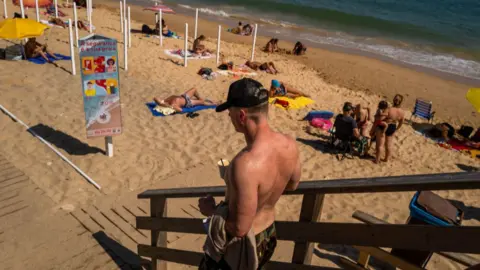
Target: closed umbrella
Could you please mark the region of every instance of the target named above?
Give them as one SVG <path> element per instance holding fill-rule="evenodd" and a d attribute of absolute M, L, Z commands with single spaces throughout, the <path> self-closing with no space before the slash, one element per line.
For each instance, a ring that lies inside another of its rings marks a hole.
<path fill-rule="evenodd" d="M 44 32 L 44 30 L 48 28 L 48 26 L 37 22 L 35 20 L 27 19 L 16 18 L 14 19 L 7 19 L 0 22 L 0 38 L 5 39 L 21 39 L 41 36 Z"/>
<path fill-rule="evenodd" d="M 480 88 L 470 88 L 466 95 L 467 100 L 471 103 L 476 110 L 476 111 L 480 113 Z"/>

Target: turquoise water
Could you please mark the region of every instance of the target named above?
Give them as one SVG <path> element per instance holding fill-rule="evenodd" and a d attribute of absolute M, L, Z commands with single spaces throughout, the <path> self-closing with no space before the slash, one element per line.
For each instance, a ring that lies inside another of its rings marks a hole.
<path fill-rule="evenodd" d="M 474 0 L 335 0 L 328 1 L 322 0 L 179 0 L 172 1 L 166 0 L 165 3 L 175 9 L 187 9 L 200 8 L 201 13 L 232 20 L 232 25 L 240 19 L 259 23 L 261 34 L 300 40 L 319 44 L 339 46 L 373 53 L 407 63 L 476 79 L 480 79 L 480 1 Z"/>

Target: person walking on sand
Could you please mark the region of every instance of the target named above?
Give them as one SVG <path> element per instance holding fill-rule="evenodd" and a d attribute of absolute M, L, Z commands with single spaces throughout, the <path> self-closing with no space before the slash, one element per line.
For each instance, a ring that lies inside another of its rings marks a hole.
<path fill-rule="evenodd" d="M 202 99 L 199 94 L 197 88 L 191 88 L 183 94 L 179 96 L 175 95 L 170 96 L 165 99 L 162 99 L 158 97 L 154 97 L 153 99 L 156 104 L 162 107 L 168 107 L 178 112 L 182 112 L 182 108 L 191 108 L 195 106 L 204 105 L 216 105 L 211 101 Z"/>
<path fill-rule="evenodd" d="M 295 140 L 290 137 L 272 130 L 268 122 L 268 91 L 258 82 L 252 79 L 245 78 L 231 84 L 226 102 L 217 106 L 216 111 L 221 112 L 227 110 L 231 121 L 236 131 L 244 135 L 247 146 L 235 156 L 227 170 L 225 180 L 227 187 L 225 202 L 228 206 L 228 213 L 224 227 L 228 236 L 243 239 L 252 233 L 255 237 L 258 266 L 260 270 L 271 258 L 276 247 L 275 214 L 275 205 L 285 190 L 295 190 L 299 183 L 301 172 L 299 153 Z M 205 254 L 199 269 L 236 269 L 234 265 L 227 265 L 223 257 L 218 261 Z M 207 196 L 199 200 L 199 208 L 202 214 L 209 216 L 216 215 L 216 203 L 212 196 Z M 230 246 L 226 246 L 227 253 Z M 214 230 L 210 226 L 210 231 Z"/>
<path fill-rule="evenodd" d="M 393 107 L 389 108 L 387 101 L 381 101 L 379 104 L 377 115 L 376 115 L 374 124 L 376 141 L 376 157 L 375 161 L 377 164 L 380 163 L 380 158 L 385 148 L 385 157 L 382 161 L 387 163 L 392 153 L 394 135 L 402 126 L 404 122 L 405 116 L 404 111 L 400 108 Z"/>

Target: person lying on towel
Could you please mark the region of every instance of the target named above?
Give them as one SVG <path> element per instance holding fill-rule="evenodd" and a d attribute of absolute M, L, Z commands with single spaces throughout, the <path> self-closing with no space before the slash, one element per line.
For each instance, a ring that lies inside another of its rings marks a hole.
<path fill-rule="evenodd" d="M 25 47 L 25 53 L 27 58 L 35 58 L 39 56 L 40 56 L 44 59 L 49 63 L 54 63 L 47 57 L 50 56 L 56 60 L 58 60 L 58 58 L 52 53 L 47 50 L 47 46 L 36 42 L 36 38 L 29 38 L 27 42 L 24 47 Z"/>
<path fill-rule="evenodd" d="M 158 106 L 172 109 L 176 112 L 182 112 L 182 108 L 191 108 L 195 106 L 206 105 L 217 105 L 211 101 L 201 98 L 196 88 L 192 88 L 183 94 L 179 96 L 175 95 L 170 96 L 165 99 L 161 99 L 158 97 L 153 98 L 154 101 Z"/>
<path fill-rule="evenodd" d="M 259 69 L 262 71 L 265 71 L 266 73 L 273 74 L 277 74 L 278 72 L 273 62 L 266 62 L 262 64 L 262 63 L 255 61 L 248 61 L 244 64 L 247 66 L 252 69 L 256 71 Z"/>
<path fill-rule="evenodd" d="M 291 86 L 277 80 L 272 80 L 270 89 L 269 93 L 270 97 L 274 97 L 283 96 L 287 97 L 294 98 L 302 96 L 306 97 L 310 97 L 309 95 L 302 92 L 292 87 Z"/>

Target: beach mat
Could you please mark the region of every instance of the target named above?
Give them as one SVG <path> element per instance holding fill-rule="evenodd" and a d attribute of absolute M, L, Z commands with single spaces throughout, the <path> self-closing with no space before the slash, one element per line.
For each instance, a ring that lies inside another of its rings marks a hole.
<path fill-rule="evenodd" d="M 168 49 L 163 52 L 169 56 L 180 59 L 184 59 L 184 50 L 179 49 L 169 50 Z M 213 55 L 211 54 L 199 56 L 194 54 L 189 51 L 187 55 L 187 59 L 189 60 L 193 60 L 208 59 L 213 57 Z"/>
<path fill-rule="evenodd" d="M 315 103 L 312 99 L 305 97 L 298 97 L 294 99 L 293 98 L 283 97 L 275 97 L 273 98 L 269 98 L 269 103 L 274 103 L 276 99 L 288 102 L 289 105 L 288 108 L 284 108 L 283 106 L 279 104 L 275 104 L 276 107 L 281 108 L 286 110 L 289 109 L 300 109 L 308 105 Z"/>
<path fill-rule="evenodd" d="M 178 114 L 184 114 L 198 111 L 202 110 L 211 109 L 215 109 L 216 107 L 216 105 L 202 105 L 200 106 L 195 106 L 191 108 L 183 108 L 181 113 L 176 113 L 173 115 Z M 163 117 L 166 116 L 161 113 L 154 110 L 154 109 L 157 105 L 156 103 L 152 102 L 150 103 L 146 103 L 146 105 L 152 114 L 154 116 L 159 117 Z"/>
<path fill-rule="evenodd" d="M 44 64 L 48 62 L 40 56 L 33 58 L 28 58 L 27 60 L 33 63 L 38 64 Z M 66 56 L 59 54 L 55 54 L 56 57 L 61 58 L 57 60 L 71 60 L 71 58 L 70 56 Z M 49 55 L 47 55 L 50 60 L 53 61 L 57 61 Z"/>

